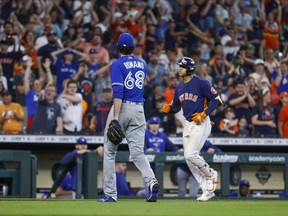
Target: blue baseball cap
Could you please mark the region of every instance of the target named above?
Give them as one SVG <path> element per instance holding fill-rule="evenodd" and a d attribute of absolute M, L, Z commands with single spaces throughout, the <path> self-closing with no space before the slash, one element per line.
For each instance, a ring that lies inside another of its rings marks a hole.
<path fill-rule="evenodd" d="M 243 1 L 241 4 L 242 9 L 243 8 L 252 6 L 250 1 L 246 0 L 247 1 Z"/>
<path fill-rule="evenodd" d="M 80 137 L 78 138 L 76 143 L 79 144 L 87 144 L 87 139 L 83 137 Z"/>
<path fill-rule="evenodd" d="M 239 183 L 240 188 L 242 186 L 246 186 L 250 187 L 250 184 L 248 180 L 241 180 Z"/>
<path fill-rule="evenodd" d="M 66 49 L 63 53 L 63 55 L 69 54 L 73 54 L 73 50 L 71 49 Z"/>
<path fill-rule="evenodd" d="M 118 45 L 122 47 L 130 47 L 134 45 L 134 40 L 133 36 L 129 33 L 122 33 L 119 37 L 118 41 Z"/>
<path fill-rule="evenodd" d="M 152 116 L 152 118 L 151 116 L 148 123 L 151 124 L 160 124 L 161 122 L 160 118 L 156 116 Z"/>

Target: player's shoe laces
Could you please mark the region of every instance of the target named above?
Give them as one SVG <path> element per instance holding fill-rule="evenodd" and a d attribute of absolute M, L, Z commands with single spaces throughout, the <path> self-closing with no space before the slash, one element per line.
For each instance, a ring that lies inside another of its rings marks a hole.
<path fill-rule="evenodd" d="M 154 182 L 153 182 L 149 185 L 148 190 L 148 195 L 146 201 L 149 202 L 156 202 L 158 198 L 158 195 L 160 186 L 158 182 L 156 181 Z"/>
<path fill-rule="evenodd" d="M 218 180 L 217 182 L 218 176 L 218 175 L 217 171 L 213 170 L 212 171 L 212 175 L 211 177 L 207 177 L 206 180 L 206 190 L 211 193 L 212 193 L 216 190 L 217 184 L 219 184 Z"/>
<path fill-rule="evenodd" d="M 198 200 L 196 201 L 207 201 L 215 196 L 214 192 L 212 192 L 204 191 L 202 195 L 196 199 Z"/>
<path fill-rule="evenodd" d="M 97 200 L 97 202 L 117 202 L 117 200 L 115 198 L 111 197 L 107 198 L 102 198 Z"/>

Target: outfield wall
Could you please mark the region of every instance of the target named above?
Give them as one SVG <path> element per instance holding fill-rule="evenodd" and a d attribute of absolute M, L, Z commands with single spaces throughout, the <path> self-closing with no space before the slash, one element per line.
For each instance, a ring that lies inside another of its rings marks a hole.
<path fill-rule="evenodd" d="M 67 152 L 73 150 L 75 141 L 79 137 L 75 136 L 48 136 L 18 135 L 1 135 L 0 140 L 1 144 L 0 149 L 31 150 L 33 154 L 37 156 L 38 173 L 37 178 L 37 188 L 48 188 L 52 186 L 51 169 L 54 164 L 60 161 L 61 157 Z M 284 170 L 285 172 L 284 166 L 280 166 L 267 163 L 268 164 L 257 164 L 253 162 L 253 164 L 239 164 L 240 172 L 233 174 L 243 179 L 248 179 L 251 184 L 251 189 L 260 190 L 284 190 Z M 208 139 L 213 143 L 225 150 L 225 148 L 229 148 L 233 150 L 233 152 L 249 152 L 252 147 L 255 153 L 260 151 L 266 153 L 281 152 L 288 153 L 288 139 L 256 139 L 244 138 L 246 139 L 216 138 L 213 137 Z M 132 163 L 128 163 L 127 179 L 133 187 L 143 187 L 142 180 L 138 171 Z M 170 170 L 173 164 L 169 163 L 164 165 L 164 188 L 173 189 L 177 189 L 177 186 L 173 185 L 170 179 Z M 95 136 L 87 136 L 89 144 L 89 148 L 92 149 L 103 143 L 103 137 Z M 98 172 L 98 188 L 102 188 L 102 165 L 100 164 Z M 178 137 L 169 138 L 176 144 L 181 145 L 182 139 Z M 127 145 L 123 144 L 118 148 L 123 151 L 127 150 Z M 230 180 L 229 189 L 233 190 L 237 188 L 237 186 L 233 185 Z M 217 163 L 213 165 L 219 172 L 221 167 Z M 13 165 L 9 164 L 5 164 L 8 168 Z M 259 173 L 263 175 L 262 178 L 259 178 Z M 259 158 L 252 158 L 252 160 L 259 160 Z"/>

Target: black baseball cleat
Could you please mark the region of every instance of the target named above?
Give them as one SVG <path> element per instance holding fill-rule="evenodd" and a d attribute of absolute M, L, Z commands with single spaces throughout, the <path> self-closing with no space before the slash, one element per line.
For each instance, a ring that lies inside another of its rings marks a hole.
<path fill-rule="evenodd" d="M 155 182 L 153 182 L 149 185 L 148 190 L 148 195 L 146 201 L 147 202 L 157 202 L 158 196 L 160 185 L 156 180 Z"/>

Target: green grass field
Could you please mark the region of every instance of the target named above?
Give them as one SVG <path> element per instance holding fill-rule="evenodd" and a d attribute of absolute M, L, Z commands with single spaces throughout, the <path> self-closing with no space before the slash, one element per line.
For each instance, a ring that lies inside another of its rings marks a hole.
<path fill-rule="evenodd" d="M 160 200 L 156 203 L 147 203 L 143 200 L 120 200 L 116 203 L 98 203 L 94 200 L 77 200 L 72 201 L 49 200 L 38 201 L 32 200 L 0 200 L 0 215 L 7 216 L 13 215 L 21 216 L 25 215 L 29 216 L 58 215 L 76 216 L 89 215 L 100 216 L 104 215 L 115 216 L 138 216 L 143 215 L 156 216 L 186 216 L 190 215 L 197 216 L 284 216 L 288 215 L 288 201 L 262 200 L 213 200 L 206 202 L 197 202 L 194 200 Z"/>

